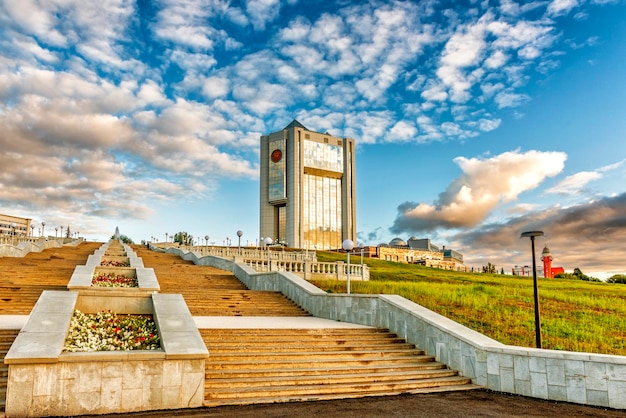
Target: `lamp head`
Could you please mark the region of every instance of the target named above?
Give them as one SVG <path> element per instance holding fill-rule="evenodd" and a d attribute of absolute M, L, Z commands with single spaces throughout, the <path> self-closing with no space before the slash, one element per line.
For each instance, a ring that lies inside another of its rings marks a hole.
<path fill-rule="evenodd" d="M 527 237 L 531 237 L 531 239 L 537 236 L 542 236 L 544 235 L 543 231 L 526 231 L 528 232 L 523 232 L 520 237 L 521 238 Z"/>

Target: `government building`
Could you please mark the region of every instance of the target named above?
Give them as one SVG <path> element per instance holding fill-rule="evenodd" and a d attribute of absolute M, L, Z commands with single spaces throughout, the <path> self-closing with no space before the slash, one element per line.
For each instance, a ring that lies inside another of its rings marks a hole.
<path fill-rule="evenodd" d="M 295 120 L 282 130 L 261 136 L 260 157 L 260 236 L 281 244 L 287 247 L 326 250 L 341 248 L 343 242 L 346 238 L 356 242 L 356 223 L 355 144 L 353 139 L 335 137 L 327 133 L 313 132 Z"/>

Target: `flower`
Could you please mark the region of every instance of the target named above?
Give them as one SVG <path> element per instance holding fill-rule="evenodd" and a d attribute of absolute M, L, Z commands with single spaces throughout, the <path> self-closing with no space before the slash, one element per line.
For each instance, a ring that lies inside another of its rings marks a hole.
<path fill-rule="evenodd" d="M 125 262 L 112 260 L 102 260 L 100 264 L 101 266 L 116 267 L 130 267 L 130 263 L 129 262 Z"/>
<path fill-rule="evenodd" d="M 152 315 L 118 315 L 109 311 L 104 311 L 94 314 L 86 314 L 75 310 L 70 322 L 70 326 L 63 351 L 70 352 L 108 351 L 125 350 L 153 350 L 160 349 L 160 342 Z"/>
<path fill-rule="evenodd" d="M 92 279 L 91 285 L 97 287 L 138 287 L 138 282 L 136 278 L 123 275 L 117 275 L 114 273 L 96 273 Z"/>

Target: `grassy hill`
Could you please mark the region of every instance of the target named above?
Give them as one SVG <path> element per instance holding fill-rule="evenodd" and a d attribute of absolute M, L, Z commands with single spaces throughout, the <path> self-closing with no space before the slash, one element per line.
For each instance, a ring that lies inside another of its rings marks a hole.
<path fill-rule="evenodd" d="M 475 273 L 462 273 L 375 259 L 365 258 L 364 263 L 370 266 L 371 277 L 369 282 L 351 281 L 351 292 L 369 294 L 397 294 L 503 343 L 528 347 L 535 347 L 535 335 L 533 291 L 532 278 L 507 275 Z M 542 328 L 542 348 L 594 353 L 626 355 L 626 285 L 588 282 L 576 280 L 540 278 L 538 286 Z M 346 281 L 326 280 L 314 280 L 313 284 L 327 291 L 338 293 L 346 291 Z M 318 261 L 346 261 L 346 254 L 318 252 Z M 351 262 L 360 263 L 360 255 L 352 255 Z"/>

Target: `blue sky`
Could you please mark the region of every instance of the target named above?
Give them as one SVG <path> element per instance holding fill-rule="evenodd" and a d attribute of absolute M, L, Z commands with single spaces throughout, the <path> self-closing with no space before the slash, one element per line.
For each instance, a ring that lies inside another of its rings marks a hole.
<path fill-rule="evenodd" d="M 421 2 L 164 0 L 152 1 L 4 0 L 0 4 L 0 212 L 46 221 L 46 229 L 69 225 L 88 239 L 105 240 L 117 227 L 136 242 L 181 231 L 221 244 L 243 230 L 242 243 L 254 243 L 258 234 L 258 137 L 283 128 L 295 118 L 309 129 L 357 140 L 357 225 L 359 241 L 369 245 L 417 236 L 462 252 L 468 265 L 479 267 L 489 262 L 506 269 L 530 263 L 529 242 L 518 237 L 525 230 L 542 229 L 546 236 L 538 240 L 538 251 L 547 243 L 557 265 L 602 277 L 625 271 L 626 201 L 624 182 L 626 175 L 626 2 L 606 0 Z"/>

